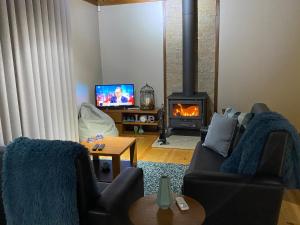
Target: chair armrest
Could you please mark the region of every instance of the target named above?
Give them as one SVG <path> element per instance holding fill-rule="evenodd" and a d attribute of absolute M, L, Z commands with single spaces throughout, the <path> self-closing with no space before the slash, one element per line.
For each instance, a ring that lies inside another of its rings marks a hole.
<path fill-rule="evenodd" d="M 128 209 L 130 205 L 140 197 L 144 196 L 144 188 L 143 173 L 142 169 L 134 168 L 126 168 L 108 187 L 104 189 L 98 201 L 98 207 L 104 208 L 107 212 L 111 212 L 116 211 L 122 209 Z"/>

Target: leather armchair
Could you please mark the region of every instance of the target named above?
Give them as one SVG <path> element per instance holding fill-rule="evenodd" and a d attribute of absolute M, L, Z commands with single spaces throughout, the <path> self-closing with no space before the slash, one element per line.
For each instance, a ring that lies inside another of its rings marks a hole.
<path fill-rule="evenodd" d="M 5 225 L 6 223 L 4 210 L 2 198 L 2 161 L 3 155 L 5 148 L 2 146 L 0 146 L 0 185 L 1 183 L 0 190 L 0 225 Z"/>
<path fill-rule="evenodd" d="M 144 195 L 143 170 L 136 168 L 128 168 L 121 173 L 111 184 L 107 183 L 95 182 L 95 176 L 90 159 L 87 155 L 79 155 L 75 161 L 77 176 L 77 204 L 79 215 L 80 225 L 123 225 L 130 224 L 128 216 L 128 209 L 131 203 L 132 203 Z M 2 199 L 1 199 L 0 208 L 0 225 L 6 224 L 5 221 Z M 0 147 L 0 161 L 2 165 L 2 158 L 5 147 Z M 0 197 L 1 198 L 1 192 Z"/>

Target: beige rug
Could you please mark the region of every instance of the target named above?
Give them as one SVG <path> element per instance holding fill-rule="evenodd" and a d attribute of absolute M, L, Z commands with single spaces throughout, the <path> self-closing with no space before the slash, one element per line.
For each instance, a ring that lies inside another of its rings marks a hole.
<path fill-rule="evenodd" d="M 177 135 L 173 135 L 169 137 L 168 136 L 167 140 L 169 144 L 167 145 L 160 145 L 160 143 L 158 143 L 158 137 L 157 139 L 152 145 L 153 148 L 169 148 L 186 149 L 190 149 L 194 150 L 196 146 L 200 140 L 200 137 L 198 136 L 185 136 Z"/>

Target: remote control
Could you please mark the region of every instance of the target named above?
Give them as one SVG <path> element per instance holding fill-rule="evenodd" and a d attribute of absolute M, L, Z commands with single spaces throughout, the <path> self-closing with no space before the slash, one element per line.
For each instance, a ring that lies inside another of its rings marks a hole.
<path fill-rule="evenodd" d="M 95 144 L 92 149 L 92 151 L 96 151 L 98 149 L 99 145 L 100 144 Z"/>
<path fill-rule="evenodd" d="M 176 201 L 177 205 L 181 211 L 185 211 L 189 210 L 189 206 L 188 205 L 184 199 L 183 197 L 176 197 Z"/>
<path fill-rule="evenodd" d="M 97 151 L 102 151 L 104 149 L 105 145 L 106 144 L 99 144 L 97 149 L 99 150 Z"/>

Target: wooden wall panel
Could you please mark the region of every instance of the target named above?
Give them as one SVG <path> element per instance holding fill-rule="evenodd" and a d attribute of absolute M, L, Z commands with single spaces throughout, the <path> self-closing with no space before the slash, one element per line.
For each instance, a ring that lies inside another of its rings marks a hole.
<path fill-rule="evenodd" d="M 98 5 L 98 0 L 83 0 L 85 1 L 95 5 Z"/>
<path fill-rule="evenodd" d="M 96 5 L 102 5 L 100 6 L 107 5 L 117 5 L 122 4 L 139 3 L 147 2 L 162 1 L 166 1 L 164 0 L 83 0 L 89 2 Z"/>

